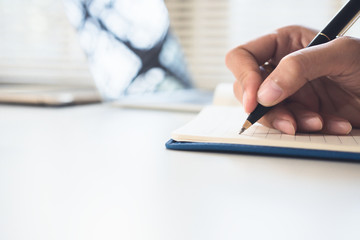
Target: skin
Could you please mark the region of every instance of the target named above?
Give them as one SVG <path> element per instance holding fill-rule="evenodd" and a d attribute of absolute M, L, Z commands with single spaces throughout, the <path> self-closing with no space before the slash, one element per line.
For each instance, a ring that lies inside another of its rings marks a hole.
<path fill-rule="evenodd" d="M 237 99 L 243 103 L 244 110 L 248 113 L 252 112 L 258 103 L 267 106 L 276 106 L 259 121 L 263 125 L 277 129 L 286 134 L 294 134 L 298 132 L 319 132 L 330 134 L 346 135 L 354 128 L 360 128 L 360 39 L 348 37 L 340 37 L 330 42 L 309 48 L 305 48 L 316 35 L 317 31 L 299 26 L 288 26 L 239 46 L 229 52 L 226 57 L 226 64 L 236 78 L 234 85 L 234 93 Z M 277 67 L 270 75 L 266 76 L 261 65 L 268 61 Z"/>

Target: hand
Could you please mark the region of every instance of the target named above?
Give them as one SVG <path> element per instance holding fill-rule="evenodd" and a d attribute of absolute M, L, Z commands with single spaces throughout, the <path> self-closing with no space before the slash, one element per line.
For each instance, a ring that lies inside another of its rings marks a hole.
<path fill-rule="evenodd" d="M 234 85 L 234 94 L 243 104 L 245 110 L 248 114 L 254 110 L 258 102 L 265 106 L 277 105 L 258 122 L 276 129 L 288 134 L 295 134 L 295 132 L 321 132 L 329 134 L 348 134 L 353 127 L 360 128 L 360 39 L 348 37 L 342 37 L 321 45 L 305 48 L 315 36 L 317 32 L 313 30 L 298 26 L 290 26 L 279 29 L 275 32 L 256 39 L 238 47 L 229 52 L 226 57 L 226 64 L 236 78 Z M 259 66 L 268 61 L 278 67 L 265 79 L 264 73 Z"/>

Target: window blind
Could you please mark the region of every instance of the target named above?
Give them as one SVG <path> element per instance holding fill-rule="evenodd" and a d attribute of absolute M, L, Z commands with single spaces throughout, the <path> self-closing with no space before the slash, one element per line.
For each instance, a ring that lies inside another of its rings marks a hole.
<path fill-rule="evenodd" d="M 0 82 L 5 83 L 64 83 L 92 85 L 92 78 L 89 72 L 86 59 L 79 45 L 76 33 L 68 20 L 63 7 L 62 1 L 56 0 L 35 0 L 31 1 L 23 0 L 16 0 L 12 1 L 0 0 Z"/>
<path fill-rule="evenodd" d="M 208 89 L 214 88 L 219 81 L 231 81 L 231 76 L 225 66 L 224 57 L 230 46 L 229 41 L 229 16 L 230 2 L 227 0 L 218 1 L 220 0 L 165 0 L 169 12 L 170 20 L 170 25 L 178 38 L 183 48 L 190 72 L 195 81 L 195 85 L 201 88 Z"/>

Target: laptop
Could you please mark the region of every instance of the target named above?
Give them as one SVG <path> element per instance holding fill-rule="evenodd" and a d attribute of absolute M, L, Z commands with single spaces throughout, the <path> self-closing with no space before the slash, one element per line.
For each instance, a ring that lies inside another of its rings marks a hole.
<path fill-rule="evenodd" d="M 77 0 L 65 0 L 65 8 L 70 21 L 77 30 L 82 48 L 86 54 L 95 83 L 104 100 L 113 102 L 115 106 L 124 107 L 187 111 L 199 111 L 205 105 L 212 104 L 213 92 L 197 88 L 195 82 L 188 70 L 183 50 L 177 38 L 170 28 L 168 12 L 164 1 L 150 0 L 146 1 L 138 0 L 131 1 L 121 0 L 110 1 L 100 0 L 95 1 Z"/>
<path fill-rule="evenodd" d="M 144 108 L 187 111 L 199 111 L 203 106 L 211 103 L 213 95 L 211 91 L 202 90 L 195 87 L 194 81 L 188 71 L 182 49 L 176 37 L 171 31 L 165 2 L 156 0 L 142 1 L 135 0 L 131 2 L 131 6 L 126 7 L 129 1 L 119 0 L 111 1 L 99 0 L 95 1 L 77 0 L 64 0 L 65 11 L 72 25 L 76 29 L 80 44 L 86 56 L 91 76 L 97 86 L 83 86 L 69 83 L 53 84 L 47 84 L 46 79 L 41 83 L 31 84 L 13 83 L 12 76 L 0 77 L 3 82 L 0 88 L 0 102 L 7 103 L 58 106 L 64 106 L 104 101 L 113 102 L 115 106 L 137 108 Z M 58 75 L 63 75 L 62 71 L 57 71 Z"/>

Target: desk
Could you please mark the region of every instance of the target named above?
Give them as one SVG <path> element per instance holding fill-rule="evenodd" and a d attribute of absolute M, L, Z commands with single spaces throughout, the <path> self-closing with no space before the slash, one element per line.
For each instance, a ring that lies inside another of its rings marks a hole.
<path fill-rule="evenodd" d="M 91 239 L 181 240 L 188 239 L 287 239 L 360 239 L 360 164 L 228 154 L 172 151 L 165 149 L 164 144 L 168 139 L 171 131 L 189 121 L 195 115 L 184 113 L 123 109 L 111 107 L 107 104 L 56 109 L 13 106 L 0 106 L 0 239 L 5 240 L 34 239 L 38 240 Z"/>

